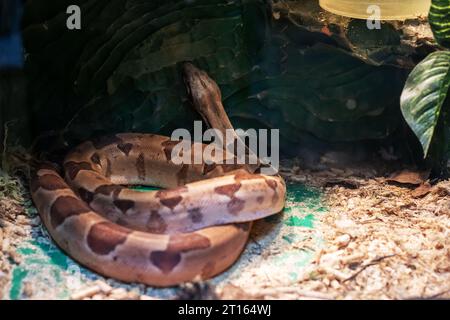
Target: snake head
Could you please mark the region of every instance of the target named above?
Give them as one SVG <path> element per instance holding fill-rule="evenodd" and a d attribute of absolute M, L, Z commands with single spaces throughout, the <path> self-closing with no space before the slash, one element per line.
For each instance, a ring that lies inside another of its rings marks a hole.
<path fill-rule="evenodd" d="M 190 98 L 195 108 L 197 108 L 201 114 L 203 106 L 209 106 L 214 102 L 221 101 L 221 94 L 220 90 L 218 86 L 207 74 L 207 73 L 195 67 L 192 63 L 187 62 L 182 65 L 183 78 Z"/>

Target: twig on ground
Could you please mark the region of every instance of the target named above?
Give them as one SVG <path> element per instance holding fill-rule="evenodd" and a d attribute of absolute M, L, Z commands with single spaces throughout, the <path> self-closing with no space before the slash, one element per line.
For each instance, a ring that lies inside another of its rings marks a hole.
<path fill-rule="evenodd" d="M 380 257 L 379 257 L 364 265 L 357 271 L 351 276 L 344 280 L 342 281 L 345 282 L 352 280 L 357 277 L 360 273 L 369 267 L 375 265 L 388 258 L 390 258 L 396 256 L 396 254 L 391 254 L 393 255 L 388 255 Z"/>

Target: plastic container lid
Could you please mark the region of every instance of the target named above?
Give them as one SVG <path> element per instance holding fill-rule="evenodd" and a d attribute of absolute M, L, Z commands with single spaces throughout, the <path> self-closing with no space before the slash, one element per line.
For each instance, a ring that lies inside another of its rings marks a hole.
<path fill-rule="evenodd" d="M 374 20 L 399 20 L 412 19 L 421 16 L 427 16 L 431 5 L 431 0 L 381 0 L 375 1 L 353 0 L 320 0 L 319 2 L 321 7 L 326 10 L 335 14 L 353 18 L 364 19 L 370 18 Z M 378 12 L 380 15 L 379 19 L 374 18 Z"/>

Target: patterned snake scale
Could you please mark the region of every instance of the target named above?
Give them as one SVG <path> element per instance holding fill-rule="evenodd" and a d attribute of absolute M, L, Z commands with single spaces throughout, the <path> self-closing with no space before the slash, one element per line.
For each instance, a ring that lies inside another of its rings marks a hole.
<path fill-rule="evenodd" d="M 281 177 L 251 173 L 245 166 L 233 164 L 216 164 L 214 159 L 206 159 L 200 164 L 175 164 L 171 159 L 172 149 L 179 143 L 161 135 L 126 133 L 108 136 L 88 141 L 70 151 L 63 163 L 65 179 L 52 164 L 43 164 L 34 172 L 31 182 L 32 197 L 45 226 L 54 240 L 64 251 L 81 264 L 103 275 L 127 282 L 136 282 L 154 286 L 169 286 L 196 279 L 208 279 L 224 271 L 236 261 L 246 244 L 253 221 L 280 212 L 284 206 L 286 189 L 284 181 Z M 190 86 L 192 98 L 200 91 L 218 91 L 217 86 L 205 86 L 206 81 L 214 82 L 190 64 L 190 71 L 194 73 L 194 78 L 202 80 L 203 89 Z M 143 192 L 127 187 L 132 185 L 149 185 L 164 188 L 156 191 Z M 204 105 L 216 101 L 214 108 L 222 109 L 218 93 L 199 103 Z M 192 146 L 204 149 L 208 145 L 193 142 Z M 203 115 L 211 123 L 215 122 L 212 115 Z"/>

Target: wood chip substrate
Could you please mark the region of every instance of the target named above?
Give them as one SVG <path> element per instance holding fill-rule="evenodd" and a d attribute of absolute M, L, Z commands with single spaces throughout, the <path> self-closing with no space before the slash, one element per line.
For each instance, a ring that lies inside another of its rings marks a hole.
<path fill-rule="evenodd" d="M 0 174 L 0 298 L 11 299 L 241 299 L 450 299 L 450 181 L 427 181 L 427 175 L 406 167 L 401 173 L 368 167 L 347 169 L 343 168 L 303 169 L 298 160 L 289 160 L 282 163 L 281 173 L 288 183 L 288 195 L 286 208 L 283 213 L 257 222 L 252 232 L 250 240 L 242 256 L 230 270 L 207 282 L 199 281 L 173 288 L 159 289 L 137 284 L 125 284 L 99 276 L 80 266 L 56 247 L 43 227 L 22 180 Z"/>

